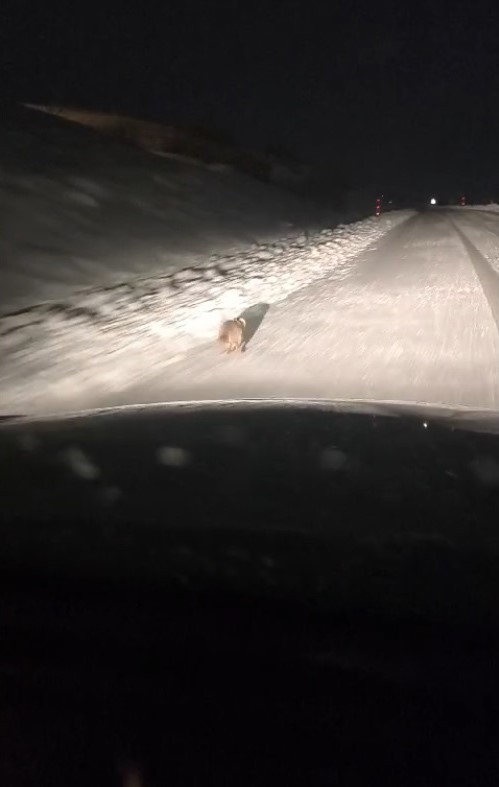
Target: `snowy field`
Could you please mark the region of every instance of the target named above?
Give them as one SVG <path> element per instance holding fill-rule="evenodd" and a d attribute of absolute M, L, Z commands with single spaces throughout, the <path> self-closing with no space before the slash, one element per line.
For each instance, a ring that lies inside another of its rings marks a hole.
<path fill-rule="evenodd" d="M 0 287 L 0 333 L 3 353 L 0 369 L 0 412 L 43 412 L 50 404 L 79 402 L 86 389 L 122 394 L 152 371 L 170 366 L 179 356 L 195 346 L 214 341 L 220 320 L 237 314 L 257 303 L 273 304 L 334 271 L 339 276 L 347 274 L 349 261 L 408 217 L 409 212 L 399 212 L 346 225 L 336 216 L 319 215 L 294 197 L 234 172 L 147 155 L 105 140 L 84 129 L 38 113 L 23 111 L 5 121 L 0 129 L 1 172 L 0 197 L 2 212 Z"/>

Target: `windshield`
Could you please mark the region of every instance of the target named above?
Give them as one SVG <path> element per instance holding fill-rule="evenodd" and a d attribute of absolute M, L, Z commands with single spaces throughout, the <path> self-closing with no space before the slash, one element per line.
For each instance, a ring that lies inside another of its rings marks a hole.
<path fill-rule="evenodd" d="M 359 15 L 355 7 L 293 2 L 276 11 L 238 3 L 202 15 L 201 4 L 172 1 L 165 16 L 149 20 L 135 8 L 120 9 L 119 23 L 87 9 L 71 17 L 53 13 L 26 22 L 13 5 L 2 45 L 8 63 L 4 87 L 12 102 L 0 118 L 0 334 L 0 414 L 49 414 L 99 407 L 169 401 L 287 398 L 417 403 L 497 411 L 499 399 L 499 195 L 494 166 L 496 104 L 490 59 L 496 47 L 494 25 L 466 7 L 452 9 L 452 26 L 434 5 L 418 8 L 417 15 L 377 3 L 375 13 Z M 468 85 L 472 58 L 474 87 Z"/>

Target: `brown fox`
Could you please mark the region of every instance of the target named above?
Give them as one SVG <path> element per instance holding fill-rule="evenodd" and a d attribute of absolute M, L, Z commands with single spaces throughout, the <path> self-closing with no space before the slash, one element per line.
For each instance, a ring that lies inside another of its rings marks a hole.
<path fill-rule="evenodd" d="M 246 322 L 242 316 L 234 319 L 225 321 L 220 328 L 218 339 L 221 344 L 224 345 L 224 352 L 229 353 L 236 351 L 242 351 L 245 343 L 244 334 L 244 329 L 246 326 Z"/>

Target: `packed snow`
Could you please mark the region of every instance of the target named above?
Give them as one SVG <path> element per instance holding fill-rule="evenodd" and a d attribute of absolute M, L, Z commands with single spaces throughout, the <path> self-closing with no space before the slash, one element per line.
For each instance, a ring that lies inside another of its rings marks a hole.
<path fill-rule="evenodd" d="M 483 209 L 479 210 L 478 206 L 469 209 L 453 211 L 452 215 L 457 227 L 463 231 L 468 239 L 485 259 L 493 270 L 499 274 L 499 231 L 498 216 L 499 206 L 486 205 Z"/>
<path fill-rule="evenodd" d="M 490 202 L 492 203 L 483 204 L 465 205 L 458 208 L 459 212 L 468 211 L 481 211 L 481 212 L 485 211 L 499 212 L 499 205 L 496 203 Z"/>
<path fill-rule="evenodd" d="M 2 210 L 0 289 L 0 332 L 3 350 L 0 371 L 0 412 L 37 412 L 64 403 L 66 409 L 96 389 L 120 394 L 158 368 L 167 368 L 192 347 L 214 340 L 220 321 L 259 303 L 273 304 L 335 270 L 338 276 L 347 275 L 348 265 L 359 253 L 409 217 L 410 211 L 398 212 L 346 225 L 289 195 L 232 171 L 221 171 L 187 162 L 150 156 L 119 145 L 59 119 L 25 110 L 5 118 L 0 129 L 0 203 Z"/>

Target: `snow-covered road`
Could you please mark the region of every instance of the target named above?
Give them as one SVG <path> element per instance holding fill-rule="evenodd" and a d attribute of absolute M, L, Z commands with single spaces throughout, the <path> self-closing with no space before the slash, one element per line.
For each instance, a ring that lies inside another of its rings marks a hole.
<path fill-rule="evenodd" d="M 499 278 L 489 263 L 499 256 L 499 217 L 474 211 L 440 210 L 411 217 L 357 257 L 345 276 L 334 273 L 300 290 L 267 311 L 245 354 L 240 357 L 220 357 L 211 345 L 193 350 L 161 377 L 129 391 L 123 402 L 189 398 L 288 397 L 366 398 L 426 402 L 475 407 L 499 408 Z"/>
<path fill-rule="evenodd" d="M 247 310 L 248 306 L 262 301 L 274 305 L 299 289 L 335 271 L 336 277 L 345 277 L 358 254 L 407 218 L 410 212 L 400 212 L 351 224 L 275 239 L 269 243 L 260 242 L 242 246 L 231 255 L 212 255 L 197 266 L 185 267 L 159 275 L 152 270 L 148 277 L 139 278 L 124 270 L 121 283 L 111 286 L 105 279 L 91 288 L 75 288 L 63 297 L 34 303 L 0 315 L 0 340 L 3 352 L 0 368 L 0 412 L 51 412 L 92 406 L 96 403 L 114 404 L 118 401 L 131 401 L 127 391 L 150 384 L 152 390 L 155 379 L 166 379 L 170 367 L 201 345 L 213 345 L 221 320 Z"/>
<path fill-rule="evenodd" d="M 494 212 L 441 209 L 413 215 L 397 214 L 359 223 L 347 233 L 348 244 L 343 247 L 334 233 L 314 236 L 299 246 L 280 247 L 266 273 L 262 267 L 246 287 L 236 264 L 217 291 L 218 307 L 209 313 L 218 319 L 225 303 L 225 316 L 236 316 L 231 307 L 246 316 L 251 337 L 245 354 L 229 357 L 221 355 L 214 341 L 205 341 L 202 300 L 194 301 L 192 313 L 199 323 L 196 336 L 180 331 L 176 342 L 165 315 L 164 335 L 158 329 L 153 341 L 124 343 L 120 353 L 112 353 L 113 327 L 104 323 L 95 332 L 95 346 L 82 349 L 88 316 L 75 319 L 72 337 L 74 352 L 61 357 L 61 348 L 39 350 L 36 389 L 31 364 L 21 362 L 18 349 L 11 349 L 12 363 L 2 366 L 1 411 L 46 412 L 121 404 L 188 399 L 295 397 L 399 400 L 499 409 L 499 215 Z M 134 330 L 148 319 L 143 305 L 130 322 Z M 26 359 L 33 359 L 33 346 L 26 348 Z"/>

